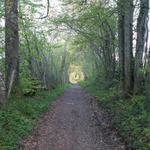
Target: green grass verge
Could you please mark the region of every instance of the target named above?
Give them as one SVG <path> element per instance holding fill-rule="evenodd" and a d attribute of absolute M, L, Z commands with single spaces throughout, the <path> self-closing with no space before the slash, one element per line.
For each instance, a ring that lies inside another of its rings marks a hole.
<path fill-rule="evenodd" d="M 122 95 L 114 88 L 107 90 L 102 87 L 103 86 L 100 87 L 95 84 L 91 84 L 88 82 L 84 82 L 80 84 L 87 89 L 87 91 L 93 95 L 98 97 L 99 102 L 102 107 L 106 110 L 112 119 L 112 124 L 114 128 L 115 128 L 126 143 L 127 143 L 128 149 L 143 150 L 150 150 L 150 97 L 146 96 L 136 96 L 129 100 L 123 100 L 120 95 Z"/>
<path fill-rule="evenodd" d="M 43 91 L 36 94 L 36 96 L 32 97 L 13 98 L 9 100 L 9 102 L 6 106 L 2 106 L 0 109 L 0 150 L 16 150 L 18 145 L 20 141 L 23 137 L 28 135 L 33 128 L 35 126 L 38 119 L 41 115 L 43 112 L 47 111 L 49 104 L 53 102 L 56 98 L 58 96 L 63 93 L 64 89 L 69 86 L 66 85 L 64 86 L 60 86 L 55 89 L 51 91 Z"/>

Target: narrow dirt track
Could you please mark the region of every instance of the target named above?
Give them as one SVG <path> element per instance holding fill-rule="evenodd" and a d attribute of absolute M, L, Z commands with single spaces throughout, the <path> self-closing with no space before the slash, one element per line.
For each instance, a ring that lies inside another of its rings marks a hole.
<path fill-rule="evenodd" d="M 33 131 L 32 135 L 23 141 L 19 149 L 22 150 L 125 150 L 124 146 L 115 135 L 114 132 L 109 129 L 109 122 L 103 112 L 99 111 L 97 106 L 95 100 L 88 95 L 84 90 L 82 90 L 80 86 L 76 85 L 65 91 L 63 95 L 58 98 L 50 107 L 48 112 L 43 116 L 39 122 L 38 127 Z"/>

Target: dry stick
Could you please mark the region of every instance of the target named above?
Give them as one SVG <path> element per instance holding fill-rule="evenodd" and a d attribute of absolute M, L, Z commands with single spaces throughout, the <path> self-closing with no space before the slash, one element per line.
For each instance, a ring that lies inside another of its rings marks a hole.
<path fill-rule="evenodd" d="M 14 82 L 15 70 L 13 70 L 11 75 L 9 87 L 8 91 L 7 98 L 9 98 L 12 88 L 13 82 Z"/>

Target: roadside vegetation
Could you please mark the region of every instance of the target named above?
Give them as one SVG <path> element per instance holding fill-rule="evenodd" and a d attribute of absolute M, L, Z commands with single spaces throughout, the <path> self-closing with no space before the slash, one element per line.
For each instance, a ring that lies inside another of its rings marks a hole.
<path fill-rule="evenodd" d="M 18 98 L 14 97 L 10 99 L 8 103 L 0 108 L 0 150 L 16 150 L 19 144 L 23 138 L 24 137 L 30 134 L 32 130 L 36 125 L 39 119 L 43 114 L 43 113 L 47 111 L 51 103 L 60 95 L 65 91 L 63 90 L 69 86 L 67 85 L 63 85 L 65 86 L 59 86 L 55 89 L 51 91 L 39 91 L 35 96 L 31 97 L 22 97 Z"/>
<path fill-rule="evenodd" d="M 128 149 L 145 150 L 149 150 L 150 148 L 150 100 L 150 96 L 140 95 L 142 96 L 134 96 L 130 99 L 124 99 L 124 98 L 120 96 L 120 92 L 114 87 L 113 87 L 109 89 L 104 88 L 103 82 L 99 85 L 88 81 L 86 82 L 82 82 L 81 85 L 83 87 L 92 95 L 97 99 L 100 107 L 98 108 L 102 109 L 101 108 L 108 113 L 111 124 L 110 126 L 112 126 L 113 130 L 116 130 L 116 132 L 122 139 L 125 143 Z"/>

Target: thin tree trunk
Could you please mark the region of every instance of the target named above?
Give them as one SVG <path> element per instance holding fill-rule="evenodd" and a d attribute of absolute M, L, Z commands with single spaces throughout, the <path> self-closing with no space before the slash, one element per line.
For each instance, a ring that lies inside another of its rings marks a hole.
<path fill-rule="evenodd" d="M 26 29 L 24 22 L 22 21 L 23 30 L 25 30 L 23 32 L 25 33 L 23 34 L 26 41 L 28 52 L 28 67 L 30 75 L 32 76 L 34 72 L 33 73 L 32 60 L 31 50 L 32 52 L 31 48 L 30 43 Z"/>
<path fill-rule="evenodd" d="M 120 86 L 123 92 L 125 89 L 125 85 L 124 87 L 125 83 L 125 79 L 124 68 L 124 17 L 123 2 L 124 4 L 123 0 L 118 0 L 118 39 L 119 55 L 119 64 L 120 80 Z"/>
<path fill-rule="evenodd" d="M 61 79 L 61 83 L 65 83 L 66 78 L 65 77 L 65 69 L 66 61 L 67 53 L 67 49 L 68 43 L 70 36 L 68 35 L 67 39 L 64 46 L 64 54 L 63 54 L 61 66 L 60 71 Z"/>
<path fill-rule="evenodd" d="M 6 64 L 6 95 L 8 98 L 11 92 L 13 88 L 13 90 L 17 87 L 19 79 L 19 41 L 18 24 L 18 0 L 5 0 L 5 25 L 6 29 L 5 34 L 5 46 Z"/>

